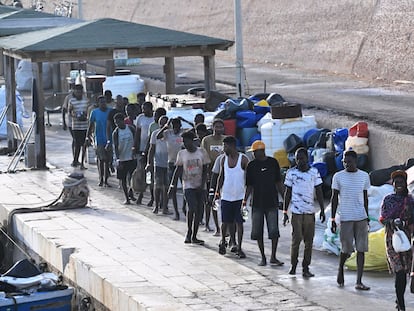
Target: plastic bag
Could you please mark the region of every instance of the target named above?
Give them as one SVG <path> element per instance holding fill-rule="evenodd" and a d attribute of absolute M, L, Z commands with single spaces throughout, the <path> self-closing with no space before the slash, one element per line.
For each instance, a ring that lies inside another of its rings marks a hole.
<path fill-rule="evenodd" d="M 248 110 L 252 110 L 253 106 L 254 106 L 253 102 L 246 98 L 244 98 L 234 99 L 230 98 L 225 101 L 226 105 L 226 107 L 225 109 L 232 114 L 234 114 L 238 111 Z"/>
<path fill-rule="evenodd" d="M 249 110 L 246 110 L 242 111 L 238 111 L 236 112 L 237 126 L 239 128 L 250 128 L 255 127 L 257 122 L 256 119 L 256 113 L 253 111 Z"/>
<path fill-rule="evenodd" d="M 392 236 L 392 245 L 395 251 L 399 253 L 408 251 L 411 249 L 411 245 L 409 240 L 405 232 L 396 227 L 396 228 Z"/>
<path fill-rule="evenodd" d="M 133 172 L 131 178 L 131 186 L 134 192 L 139 193 L 143 193 L 145 190 L 147 185 L 146 180 L 146 175 L 145 170 L 143 166 L 142 161 L 137 161 L 137 166 L 135 170 Z"/>
<path fill-rule="evenodd" d="M 368 247 L 369 251 L 365 253 L 365 260 L 364 271 L 384 271 L 388 270 L 388 266 L 387 261 L 385 245 L 385 229 L 383 228 L 375 232 L 369 233 L 368 240 Z M 348 269 L 353 270 L 357 270 L 356 263 L 356 252 L 354 252 L 345 264 Z"/>
<path fill-rule="evenodd" d="M 345 142 L 348 137 L 348 129 L 346 128 L 336 128 L 333 132 L 333 138 L 335 150 L 338 152 L 341 152 L 345 150 Z"/>

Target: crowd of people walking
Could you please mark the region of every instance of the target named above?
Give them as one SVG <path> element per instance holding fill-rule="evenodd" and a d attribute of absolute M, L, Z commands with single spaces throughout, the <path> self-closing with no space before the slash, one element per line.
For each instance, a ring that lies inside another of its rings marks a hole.
<path fill-rule="evenodd" d="M 244 233 L 243 224 L 246 220 L 246 206 L 251 206 L 251 239 L 256 240 L 261 256 L 258 266 L 267 266 L 264 244 L 264 226 L 266 221 L 268 237 L 271 241 L 270 264 L 278 266 L 285 264 L 276 257 L 279 238 L 279 209 L 283 214 L 283 226 L 291 222 L 292 232 L 289 274 L 295 275 L 299 259 L 300 243 L 304 243 L 302 266 L 302 276 L 307 279 L 315 276 L 310 270 L 315 229 L 315 197 L 318 201 L 320 222 L 325 222 L 325 204 L 322 191 L 322 180 L 317 169 L 309 166 L 308 151 L 304 148 L 297 148 L 292 166 L 283 178 L 278 161 L 272 157 L 266 156 L 264 143 L 259 140 L 254 142 L 249 150 L 252 154 L 251 158 L 238 151 L 235 137 L 225 135 L 224 120 L 214 119 L 210 130 L 204 123 L 204 117 L 201 113 L 192 120 L 186 120 L 181 117 L 168 118 L 165 108 L 158 108 L 154 111 L 152 103 L 145 100 L 145 93 L 138 93 L 136 103 L 129 103 L 128 99 L 118 95 L 114 103 L 111 91 L 107 91 L 91 105 L 84 95 L 82 85 L 76 85 L 65 100 L 62 113 L 64 130 L 69 129 L 73 139 L 71 165 L 82 170 L 87 169 L 85 165 L 85 149 L 93 144 L 95 150 L 99 175 L 98 187 L 111 187 L 108 179 L 115 172 L 124 196 L 124 204 L 136 203 L 141 206 L 149 175 L 149 206 L 155 214 L 174 215 L 174 220 L 180 220 L 181 214 L 178 206 L 177 189 L 180 180 L 184 196 L 181 211 L 188 221 L 184 242 L 203 246 L 204 241 L 198 238 L 199 227 L 205 225 L 204 230 L 218 236 L 218 253 L 224 255 L 228 250 L 241 259 L 247 257 L 242 248 Z M 344 287 L 344 263 L 356 249 L 357 274 L 355 289 L 364 291 L 371 288 L 362 282 L 365 254 L 368 250 L 369 217 L 368 212 L 368 192 L 370 181 L 368 174 L 357 168 L 357 154 L 352 149 L 344 152 L 343 161 L 344 169 L 333 176 L 330 227 L 333 233 L 339 231 L 341 246 L 337 277 L 337 286 Z M 381 222 L 385 225 L 387 258 L 391 272 L 395 274 L 396 303 L 398 310 L 405 310 L 404 295 L 408 274 L 412 269 L 412 252 L 398 253 L 393 249 L 392 235 L 397 224 L 411 238 L 413 232 L 414 200 L 407 192 L 407 173 L 398 170 L 391 176 L 395 192 L 384 198 L 381 209 Z M 168 203 L 171 198 L 174 212 L 170 211 Z M 183 121 L 190 125 L 189 129 L 183 130 Z M 210 220 L 212 215 L 215 228 L 211 229 Z M 337 211 L 341 216 L 338 224 Z"/>

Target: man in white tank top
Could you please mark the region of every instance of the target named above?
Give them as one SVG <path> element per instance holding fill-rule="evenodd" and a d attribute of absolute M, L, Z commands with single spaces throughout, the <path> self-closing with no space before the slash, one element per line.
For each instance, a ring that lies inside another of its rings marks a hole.
<path fill-rule="evenodd" d="M 243 220 L 241 212 L 243 197 L 244 199 L 245 170 L 249 161 L 248 160 L 247 156 L 238 152 L 236 148 L 236 138 L 229 136 L 223 139 L 223 148 L 225 155 L 222 159 L 219 178 L 216 190 L 216 195 L 219 196 L 221 189 L 221 206 L 222 224 L 221 228 L 222 238 L 219 247 L 219 253 L 223 255 L 226 253 L 226 237 L 227 229 L 229 228 L 231 237 L 235 240 L 235 223 L 237 228 L 237 240 L 238 244 L 237 249 L 237 254 L 239 258 L 245 258 L 246 256 L 242 250 L 243 226 Z"/>

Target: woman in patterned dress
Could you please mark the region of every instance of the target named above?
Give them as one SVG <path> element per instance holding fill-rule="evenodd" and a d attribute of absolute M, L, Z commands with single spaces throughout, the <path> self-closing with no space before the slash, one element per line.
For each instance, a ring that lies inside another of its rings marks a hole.
<path fill-rule="evenodd" d="M 397 309 L 402 311 L 405 310 L 404 294 L 407 282 L 407 274 L 411 272 L 412 260 L 412 250 L 401 253 L 397 253 L 392 246 L 392 235 L 396 226 L 404 231 L 411 241 L 413 230 L 413 222 L 414 200 L 412 196 L 408 193 L 407 184 L 407 175 L 404 171 L 399 170 L 392 172 L 391 177 L 395 192 L 384 197 L 381 208 L 380 222 L 385 225 L 386 241 L 386 251 L 389 271 L 395 275 L 395 285 Z"/>

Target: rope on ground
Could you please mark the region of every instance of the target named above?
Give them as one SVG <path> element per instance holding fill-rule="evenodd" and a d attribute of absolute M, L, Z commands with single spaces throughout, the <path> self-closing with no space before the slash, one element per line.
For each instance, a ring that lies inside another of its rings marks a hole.
<path fill-rule="evenodd" d="M 0 230 L 7 238 L 14 245 L 29 259 L 32 259 L 28 253 L 26 252 L 15 242 L 10 234 L 13 232 L 12 224 L 14 215 L 19 214 L 39 212 L 50 211 L 55 211 L 79 208 L 83 208 L 87 206 L 89 195 L 89 190 L 86 179 L 82 173 L 74 172 L 63 179 L 63 189 L 57 198 L 52 202 L 45 205 L 32 208 L 18 208 L 13 210 L 9 213 L 7 225 L 7 232 L 2 227 Z"/>

